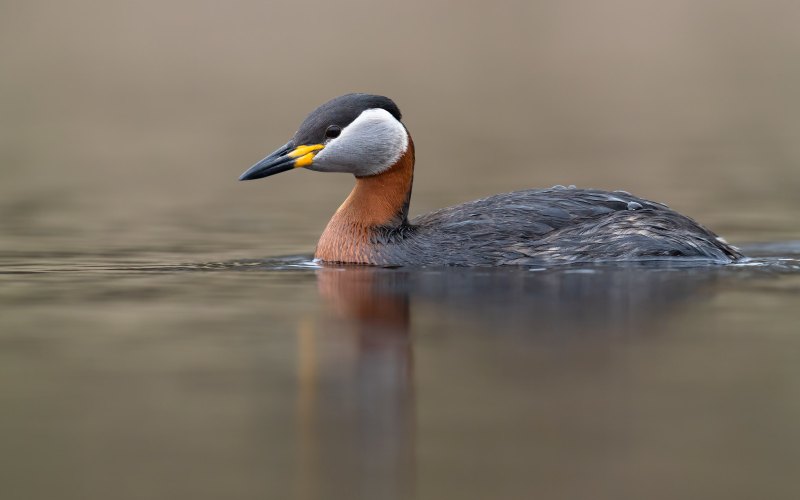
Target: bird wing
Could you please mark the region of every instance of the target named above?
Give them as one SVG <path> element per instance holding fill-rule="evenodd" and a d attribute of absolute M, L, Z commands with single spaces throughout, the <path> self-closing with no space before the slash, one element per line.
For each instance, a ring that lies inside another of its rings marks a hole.
<path fill-rule="evenodd" d="M 523 264 L 545 261 L 617 260 L 626 258 L 692 256 L 724 260 L 737 257 L 738 253 L 692 219 L 681 215 L 662 204 L 643 199 L 621 191 L 608 191 L 556 187 L 548 189 L 520 191 L 501 194 L 443 209 L 415 218 L 411 223 L 425 233 L 425 239 L 450 255 L 449 260 L 456 261 L 462 256 L 472 264 L 477 262 Z"/>
<path fill-rule="evenodd" d="M 540 237 L 555 230 L 620 211 L 647 209 L 658 211 L 671 211 L 665 205 L 642 199 L 621 191 L 611 192 L 596 190 L 555 187 L 550 189 L 528 190 L 500 194 L 435 211 L 416 218 L 411 221 L 413 225 L 430 226 L 440 232 L 487 231 L 494 233 L 510 231 L 516 234 L 531 237 Z"/>

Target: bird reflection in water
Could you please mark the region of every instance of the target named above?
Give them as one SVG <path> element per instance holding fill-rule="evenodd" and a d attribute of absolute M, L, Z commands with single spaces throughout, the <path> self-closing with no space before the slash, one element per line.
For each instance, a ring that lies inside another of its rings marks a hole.
<path fill-rule="evenodd" d="M 376 276 L 370 268 L 341 270 L 330 268 L 318 270 L 318 289 L 333 314 L 323 313 L 319 323 L 303 322 L 298 329 L 298 400 L 297 404 L 298 446 L 296 488 L 297 498 L 412 498 L 415 485 L 414 438 L 414 401 L 412 377 L 413 356 L 409 330 L 408 297 L 396 296 L 389 300 L 385 294 L 375 292 L 378 287 L 392 288 L 392 274 Z"/>
<path fill-rule="evenodd" d="M 591 268 L 563 268 L 550 270 L 441 268 L 424 270 L 326 266 L 316 271 L 319 293 L 327 307 L 317 323 L 299 328 L 299 381 L 298 420 L 300 424 L 298 498 L 410 498 L 414 496 L 416 466 L 415 445 L 415 407 L 412 334 L 488 335 L 498 342 L 520 342 L 536 348 L 537 343 L 602 339 L 604 335 L 629 335 L 658 334 L 663 319 L 677 307 L 712 295 L 719 275 L 715 270 L 633 266 L 622 266 Z M 340 350 L 343 337 L 350 346 L 347 355 Z"/>

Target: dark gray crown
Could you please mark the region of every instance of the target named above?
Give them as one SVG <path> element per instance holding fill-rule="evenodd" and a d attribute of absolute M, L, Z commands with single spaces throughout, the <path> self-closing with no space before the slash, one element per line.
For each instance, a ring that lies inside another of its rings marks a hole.
<path fill-rule="evenodd" d="M 384 109 L 393 115 L 397 120 L 401 120 L 401 112 L 395 103 L 390 99 L 383 96 L 360 93 L 353 93 L 337 97 L 323 104 L 308 115 L 299 128 L 293 139 L 295 145 L 324 143 L 326 130 L 331 124 L 344 128 L 357 118 L 362 112 L 368 109 Z"/>

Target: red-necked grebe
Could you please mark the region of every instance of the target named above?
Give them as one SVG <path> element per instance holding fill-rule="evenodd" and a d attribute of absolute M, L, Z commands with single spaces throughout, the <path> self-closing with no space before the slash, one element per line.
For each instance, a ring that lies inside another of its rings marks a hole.
<path fill-rule="evenodd" d="M 699 224 L 661 204 L 638 198 L 622 191 L 608 192 L 597 190 L 558 187 L 505 193 L 443 209 L 408 220 L 415 157 L 413 141 L 401 121 L 401 113 L 393 101 L 385 97 L 366 94 L 349 94 L 335 98 L 319 107 L 309 115 L 289 142 L 247 170 L 239 180 L 257 179 L 300 167 L 323 172 L 345 172 L 355 175 L 357 185 L 330 220 L 317 245 L 315 256 L 319 261 L 376 265 L 458 265 L 463 266 L 542 265 L 578 262 L 690 259 L 712 263 L 729 263 L 743 256 L 736 249 Z"/>

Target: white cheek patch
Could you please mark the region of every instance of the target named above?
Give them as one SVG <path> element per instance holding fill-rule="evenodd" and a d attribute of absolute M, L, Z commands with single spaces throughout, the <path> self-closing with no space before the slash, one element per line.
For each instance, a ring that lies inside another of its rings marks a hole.
<path fill-rule="evenodd" d="M 315 170 L 333 172 L 348 172 L 358 176 L 367 176 L 381 173 L 396 163 L 408 148 L 408 136 L 404 126 L 387 111 L 383 109 L 370 109 L 364 111 L 349 125 L 343 129 L 339 137 L 328 142 L 323 150 L 314 157 L 313 164 L 308 168 Z"/>

